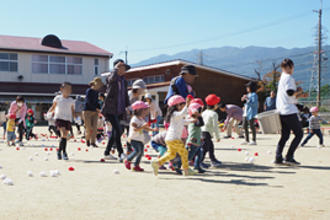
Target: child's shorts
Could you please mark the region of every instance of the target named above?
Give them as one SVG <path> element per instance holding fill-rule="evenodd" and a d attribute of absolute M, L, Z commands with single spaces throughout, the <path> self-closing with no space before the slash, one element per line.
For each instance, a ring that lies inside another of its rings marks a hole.
<path fill-rule="evenodd" d="M 69 131 L 71 130 L 71 122 L 69 121 L 58 119 L 56 119 L 55 123 L 57 128 L 59 129 L 60 128 L 64 128 Z"/>
<path fill-rule="evenodd" d="M 7 141 L 15 141 L 16 137 L 16 136 L 15 132 L 7 132 Z"/>

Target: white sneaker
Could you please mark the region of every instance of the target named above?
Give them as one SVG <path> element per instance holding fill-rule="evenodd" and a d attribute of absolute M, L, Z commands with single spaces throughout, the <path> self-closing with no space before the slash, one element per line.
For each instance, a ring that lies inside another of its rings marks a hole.
<path fill-rule="evenodd" d="M 122 153 L 119 159 L 118 158 L 119 162 L 123 163 L 122 162 L 127 158 L 126 154 Z"/>
<path fill-rule="evenodd" d="M 242 145 L 246 145 L 250 144 L 246 141 L 245 141 L 240 144 Z"/>
<path fill-rule="evenodd" d="M 105 158 L 103 159 L 108 160 L 117 160 L 117 158 L 110 154 L 103 157 Z"/>
<path fill-rule="evenodd" d="M 320 149 L 321 147 L 325 147 L 325 145 L 323 144 L 319 144 Z"/>
<path fill-rule="evenodd" d="M 258 144 L 254 141 L 253 141 L 248 144 L 250 145 L 256 145 Z"/>

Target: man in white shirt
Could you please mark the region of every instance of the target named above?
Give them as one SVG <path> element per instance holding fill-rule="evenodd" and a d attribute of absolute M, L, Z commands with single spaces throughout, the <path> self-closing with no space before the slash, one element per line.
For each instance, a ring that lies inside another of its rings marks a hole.
<path fill-rule="evenodd" d="M 282 74 L 279 82 L 276 103 L 276 107 L 280 114 L 280 118 L 282 126 L 281 134 L 281 138 L 278 143 L 276 153 L 275 164 L 283 164 L 283 159 L 282 155 L 283 149 L 290 135 L 290 132 L 293 131 L 295 137 L 291 143 L 289 149 L 285 158 L 285 163 L 292 165 L 297 165 L 301 164 L 294 160 L 294 154 L 303 136 L 302 126 L 298 116 L 298 109 L 296 106 L 298 97 L 302 96 L 302 89 L 297 87 L 294 79 L 292 75 L 294 71 L 294 62 L 290 59 L 284 59 L 281 64 Z"/>

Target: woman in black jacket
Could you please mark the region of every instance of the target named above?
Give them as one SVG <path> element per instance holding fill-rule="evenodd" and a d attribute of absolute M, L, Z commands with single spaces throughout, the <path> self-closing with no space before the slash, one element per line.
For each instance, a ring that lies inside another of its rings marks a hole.
<path fill-rule="evenodd" d="M 123 60 L 119 59 L 114 62 L 114 69 L 111 73 L 106 80 L 106 97 L 101 111 L 104 116 L 112 125 L 112 129 L 111 137 L 109 137 L 108 143 L 106 149 L 104 153 L 105 159 L 112 159 L 110 152 L 113 146 L 114 142 L 116 142 L 117 150 L 119 155 L 119 159 L 122 161 L 124 157 L 121 141 L 122 127 L 121 129 L 120 121 L 125 119 L 126 115 L 126 109 L 130 104 L 128 96 L 127 83 L 126 79 L 124 77 L 126 71 L 130 69 L 129 65 L 125 64 Z"/>

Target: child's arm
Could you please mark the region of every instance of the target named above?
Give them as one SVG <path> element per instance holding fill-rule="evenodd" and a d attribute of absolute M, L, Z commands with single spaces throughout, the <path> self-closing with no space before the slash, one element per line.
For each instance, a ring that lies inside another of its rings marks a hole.
<path fill-rule="evenodd" d="M 72 113 L 72 117 L 75 118 L 75 112 L 74 105 L 72 105 L 71 108 Z"/>
<path fill-rule="evenodd" d="M 54 112 L 55 109 L 57 104 L 56 102 L 53 102 L 53 104 L 49 110 L 47 111 L 50 112 Z"/>
<path fill-rule="evenodd" d="M 158 129 L 156 128 L 154 129 L 149 126 L 148 123 L 146 123 L 140 127 L 138 127 L 136 123 L 132 123 L 132 127 L 134 128 L 134 131 L 139 131 L 143 130 L 150 131 L 158 131 Z"/>
<path fill-rule="evenodd" d="M 218 125 L 218 116 L 216 112 L 213 118 L 213 128 L 217 142 L 221 141 L 220 140 L 220 131 Z"/>

